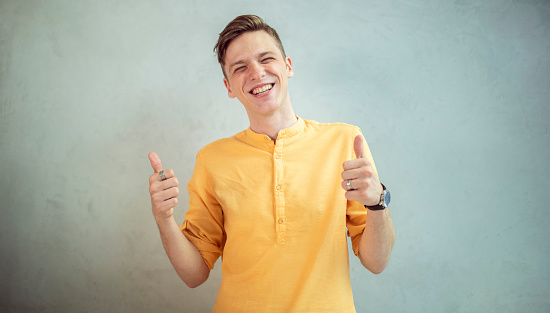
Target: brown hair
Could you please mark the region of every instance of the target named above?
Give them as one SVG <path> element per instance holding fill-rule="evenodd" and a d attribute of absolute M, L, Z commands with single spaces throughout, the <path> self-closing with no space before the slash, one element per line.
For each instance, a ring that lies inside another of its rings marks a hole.
<path fill-rule="evenodd" d="M 283 58 L 287 58 L 281 41 L 276 31 L 262 20 L 261 18 L 255 15 L 241 15 L 232 20 L 219 35 L 218 41 L 214 47 L 213 51 L 217 53 L 218 61 L 221 65 L 224 76 L 227 77 L 224 70 L 225 60 L 224 60 L 227 48 L 233 40 L 244 33 L 263 30 L 273 37 L 282 54 Z"/>

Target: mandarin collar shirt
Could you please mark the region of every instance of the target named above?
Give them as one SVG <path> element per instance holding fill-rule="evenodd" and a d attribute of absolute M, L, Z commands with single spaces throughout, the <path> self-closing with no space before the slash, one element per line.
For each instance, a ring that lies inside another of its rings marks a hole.
<path fill-rule="evenodd" d="M 212 269 L 217 259 L 222 256 L 222 280 L 213 312 L 355 312 L 350 280 L 347 238 L 345 234 L 350 237 L 355 256 L 358 252 L 358 244 L 365 225 L 367 211 L 359 202 L 347 200 L 341 187 L 342 163 L 355 158 L 353 144 L 355 136 L 361 133 L 358 127 L 340 123 L 320 123 L 299 118 L 293 126 L 280 131 L 275 142 L 265 135 L 256 133 L 249 128 L 231 137 L 216 141 L 204 147 L 197 155 L 194 172 L 188 185 L 190 205 L 181 228 L 182 232 L 198 249 L 208 267 Z M 375 169 L 370 150 L 364 142 L 365 154 Z"/>

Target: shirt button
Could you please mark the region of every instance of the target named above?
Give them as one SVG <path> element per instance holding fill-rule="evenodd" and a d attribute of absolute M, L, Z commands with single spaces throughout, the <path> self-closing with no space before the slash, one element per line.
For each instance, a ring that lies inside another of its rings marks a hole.
<path fill-rule="evenodd" d="M 276 186 L 276 189 L 279 190 L 281 189 L 281 186 Z"/>
<path fill-rule="evenodd" d="M 278 155 L 274 156 L 277 158 L 275 159 L 279 159 L 280 156 Z"/>
<path fill-rule="evenodd" d="M 280 224 L 284 223 L 283 222 L 283 219 L 279 219 L 278 222 Z"/>

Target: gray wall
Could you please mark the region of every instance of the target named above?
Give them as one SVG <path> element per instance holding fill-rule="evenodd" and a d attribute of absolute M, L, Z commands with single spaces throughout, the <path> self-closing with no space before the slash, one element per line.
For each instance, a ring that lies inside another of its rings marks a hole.
<path fill-rule="evenodd" d="M 352 281 L 357 312 L 550 312 L 549 168 L 550 148 L 550 6 L 548 1 L 251 1 L 29 1 L 1 0 L 0 5 L 0 267 L 0 312 L 210 312 L 221 277 L 219 260 L 208 282 L 196 289 L 188 289 L 178 278 L 164 253 L 150 207 L 147 179 L 152 172 L 146 153 L 156 150 L 167 168 L 173 168 L 185 185 L 192 171 L 196 152 L 205 144 L 249 127 L 242 104 L 227 97 L 220 70 L 211 50 L 218 34 L 233 17 L 246 13 L 257 13 L 278 30 L 297 73 L 290 81 L 290 93 L 296 113 L 305 119 L 345 122 L 361 126 L 374 155 L 381 178 L 393 193 L 392 213 L 398 237 L 388 269 L 379 276 L 368 273 L 351 254 Z M 177 222 L 182 223 L 188 200 L 184 191 L 176 211 Z"/>

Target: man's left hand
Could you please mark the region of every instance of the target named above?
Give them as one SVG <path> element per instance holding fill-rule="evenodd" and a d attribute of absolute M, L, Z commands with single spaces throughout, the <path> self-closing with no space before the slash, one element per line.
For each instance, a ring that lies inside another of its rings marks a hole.
<path fill-rule="evenodd" d="M 380 201 L 380 197 L 382 193 L 383 189 L 371 163 L 367 159 L 364 154 L 363 145 L 363 135 L 356 135 L 354 142 L 354 150 L 357 158 L 343 163 L 344 170 L 341 175 L 343 180 L 342 188 L 347 191 L 344 196 L 349 200 L 355 200 L 364 205 L 371 206 L 377 205 Z"/>

